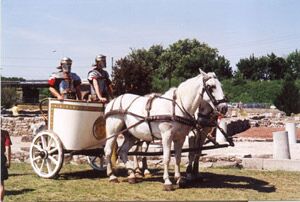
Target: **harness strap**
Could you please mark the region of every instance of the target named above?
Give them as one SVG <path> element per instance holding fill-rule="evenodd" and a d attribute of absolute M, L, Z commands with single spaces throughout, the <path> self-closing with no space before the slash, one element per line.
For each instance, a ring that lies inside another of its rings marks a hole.
<path fill-rule="evenodd" d="M 172 102 L 173 108 L 173 116 L 175 116 L 175 107 L 177 103 L 176 102 L 176 98 L 177 98 L 176 94 L 176 90 L 174 90 L 173 93 L 173 98 Z"/>
<path fill-rule="evenodd" d="M 146 104 L 147 117 L 145 119 L 146 123 L 147 122 L 150 132 L 152 139 L 153 142 L 155 138 L 155 136 L 153 134 L 153 133 L 150 121 L 149 120 L 150 115 L 150 111 L 152 107 L 152 103 L 155 98 L 157 98 L 157 97 L 155 94 L 154 96 L 150 96 Z"/>
<path fill-rule="evenodd" d="M 143 122 L 147 122 L 152 137 L 152 141 L 156 138 L 153 134 L 152 128 L 151 126 L 151 122 L 156 121 L 165 121 L 169 122 L 173 121 L 181 123 L 185 125 L 188 125 L 192 127 L 196 127 L 196 122 L 197 122 L 194 117 L 190 115 L 187 111 L 181 108 L 176 101 L 176 90 L 174 90 L 173 95 L 173 99 L 171 99 L 163 97 L 157 95 L 151 96 L 148 100 L 146 105 L 145 108 L 147 112 L 147 116 L 145 117 L 128 111 L 128 110 L 131 106 L 140 96 L 132 100 L 132 101 L 126 109 L 123 109 L 122 105 L 122 101 L 124 94 L 121 98 L 120 103 L 120 109 L 112 110 L 111 110 L 104 115 L 105 120 L 108 116 L 117 115 L 125 115 L 125 114 L 140 118 L 141 120 L 135 124 L 123 130 L 119 134 L 129 130 L 129 129 L 138 125 L 142 123 Z M 152 107 L 152 103 L 155 98 L 159 98 L 171 101 L 172 103 L 172 115 L 156 115 L 150 116 L 150 112 Z M 185 114 L 189 117 L 188 118 L 177 116 L 175 110 L 176 106 Z"/>
<path fill-rule="evenodd" d="M 142 96 L 139 96 L 134 99 L 132 101 L 125 110 L 126 113 L 128 110 L 131 106 L 137 99 L 141 97 Z M 123 96 L 124 96 L 124 95 L 123 94 Z M 122 101 L 122 100 L 121 99 L 121 101 Z M 121 102 L 120 101 L 120 103 L 121 103 Z M 122 107 L 121 108 L 122 110 Z"/>

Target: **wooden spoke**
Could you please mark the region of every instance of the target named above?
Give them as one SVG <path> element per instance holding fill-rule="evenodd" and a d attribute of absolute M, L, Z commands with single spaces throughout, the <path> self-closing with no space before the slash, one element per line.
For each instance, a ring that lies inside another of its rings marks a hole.
<path fill-rule="evenodd" d="M 54 157 L 50 156 L 49 157 L 50 161 L 52 161 L 56 166 L 58 163 L 58 162 Z"/>

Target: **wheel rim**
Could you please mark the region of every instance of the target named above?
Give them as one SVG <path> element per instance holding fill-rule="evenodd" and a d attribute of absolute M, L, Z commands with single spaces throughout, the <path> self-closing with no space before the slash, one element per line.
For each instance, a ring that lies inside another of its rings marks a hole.
<path fill-rule="evenodd" d="M 33 140 L 30 149 L 30 156 L 31 164 L 35 172 L 40 176 L 46 178 L 51 178 L 56 176 L 61 168 L 63 161 L 63 149 L 61 143 L 59 139 L 53 132 L 47 131 L 43 131 L 39 133 L 38 133 Z"/>
<path fill-rule="evenodd" d="M 95 170 L 101 171 L 105 171 L 106 169 L 106 163 L 103 155 L 99 155 L 101 156 L 87 156 L 87 159 L 90 166 Z"/>

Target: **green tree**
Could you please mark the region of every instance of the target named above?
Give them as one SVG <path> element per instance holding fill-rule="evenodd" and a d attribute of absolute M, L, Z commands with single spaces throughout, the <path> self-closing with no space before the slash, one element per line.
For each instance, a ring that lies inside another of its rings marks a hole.
<path fill-rule="evenodd" d="M 143 63 L 142 62 L 138 62 L 129 57 L 125 57 L 117 61 L 115 67 L 113 67 L 112 81 L 114 86 L 116 96 L 117 95 L 118 95 L 126 93 L 131 93 L 140 95 L 144 95 L 150 93 L 151 87 L 151 69 L 145 67 Z"/>
<path fill-rule="evenodd" d="M 276 107 L 280 110 L 284 111 L 287 115 L 291 115 L 291 113 L 299 113 L 300 111 L 300 94 L 299 90 L 295 84 L 295 81 L 290 74 L 286 74 L 282 86 L 282 88 L 274 103 Z"/>
<path fill-rule="evenodd" d="M 223 56 L 218 55 L 218 50 L 210 47 L 206 43 L 202 43 L 195 39 L 183 39 L 185 40 L 180 40 L 170 45 L 162 55 L 161 59 L 162 61 L 161 71 L 159 73 L 170 81 L 170 78 L 173 77 L 183 80 L 187 79 L 199 74 L 199 68 L 206 72 L 215 72 L 218 76 L 219 79 L 232 78 L 232 70 L 229 61 Z"/>
<path fill-rule="evenodd" d="M 260 70 L 256 69 L 256 66 L 258 59 L 252 55 L 248 58 L 246 58 L 240 59 L 240 60 L 236 65 L 238 69 L 237 68 L 237 72 L 238 72 L 242 75 L 244 79 L 257 80 L 259 77 L 259 71 Z"/>
<path fill-rule="evenodd" d="M 1 75 L 1 80 L 4 81 L 25 81 L 25 79 L 21 77 L 2 77 Z"/>
<path fill-rule="evenodd" d="M 184 40 L 180 40 L 172 44 L 168 48 L 164 49 L 161 45 L 154 45 L 148 49 L 133 49 L 129 55 L 118 61 L 116 67 L 114 67 L 112 76 L 115 86 L 115 87 L 119 95 L 123 92 L 129 92 L 141 94 L 152 92 L 161 92 L 165 91 L 172 86 L 177 86 L 180 82 L 199 74 L 199 68 L 207 72 L 211 72 L 212 71 L 216 73 L 219 79 L 228 78 L 232 78 L 232 70 L 229 61 L 223 56 L 218 55 L 217 49 L 210 48 L 207 44 L 201 43 L 195 39 L 192 40 L 186 39 Z M 139 84 L 141 76 L 143 79 L 144 84 Z M 134 72 L 134 76 L 130 76 L 130 71 Z M 143 90 L 136 90 L 143 85 Z"/>
<path fill-rule="evenodd" d="M 287 70 L 287 64 L 284 58 L 280 57 L 277 57 L 274 53 L 270 53 L 272 54 L 268 55 L 268 75 L 267 79 L 274 80 L 283 79 L 285 74 L 286 74 Z"/>
<path fill-rule="evenodd" d="M 296 78 L 300 79 L 300 52 L 297 50 L 293 51 L 295 52 L 290 53 L 286 59 L 286 60 L 288 67 L 288 71 L 291 73 L 294 78 Z"/>

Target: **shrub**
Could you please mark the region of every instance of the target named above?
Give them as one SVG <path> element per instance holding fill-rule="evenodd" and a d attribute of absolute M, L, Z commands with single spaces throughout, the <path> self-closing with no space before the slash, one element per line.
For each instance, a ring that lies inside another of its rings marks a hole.
<path fill-rule="evenodd" d="M 286 75 L 284 80 L 283 83 L 282 88 L 276 99 L 274 103 L 276 107 L 280 110 L 284 111 L 287 115 L 291 115 L 291 113 L 299 113 L 300 111 L 300 94 L 299 90 L 296 85 L 295 82 L 290 75 Z"/>
<path fill-rule="evenodd" d="M 17 95 L 16 90 L 15 88 L 11 88 L 5 87 L 1 89 L 1 106 L 6 107 L 4 108 L 9 108 L 13 106 L 13 105 L 17 103 Z"/>

